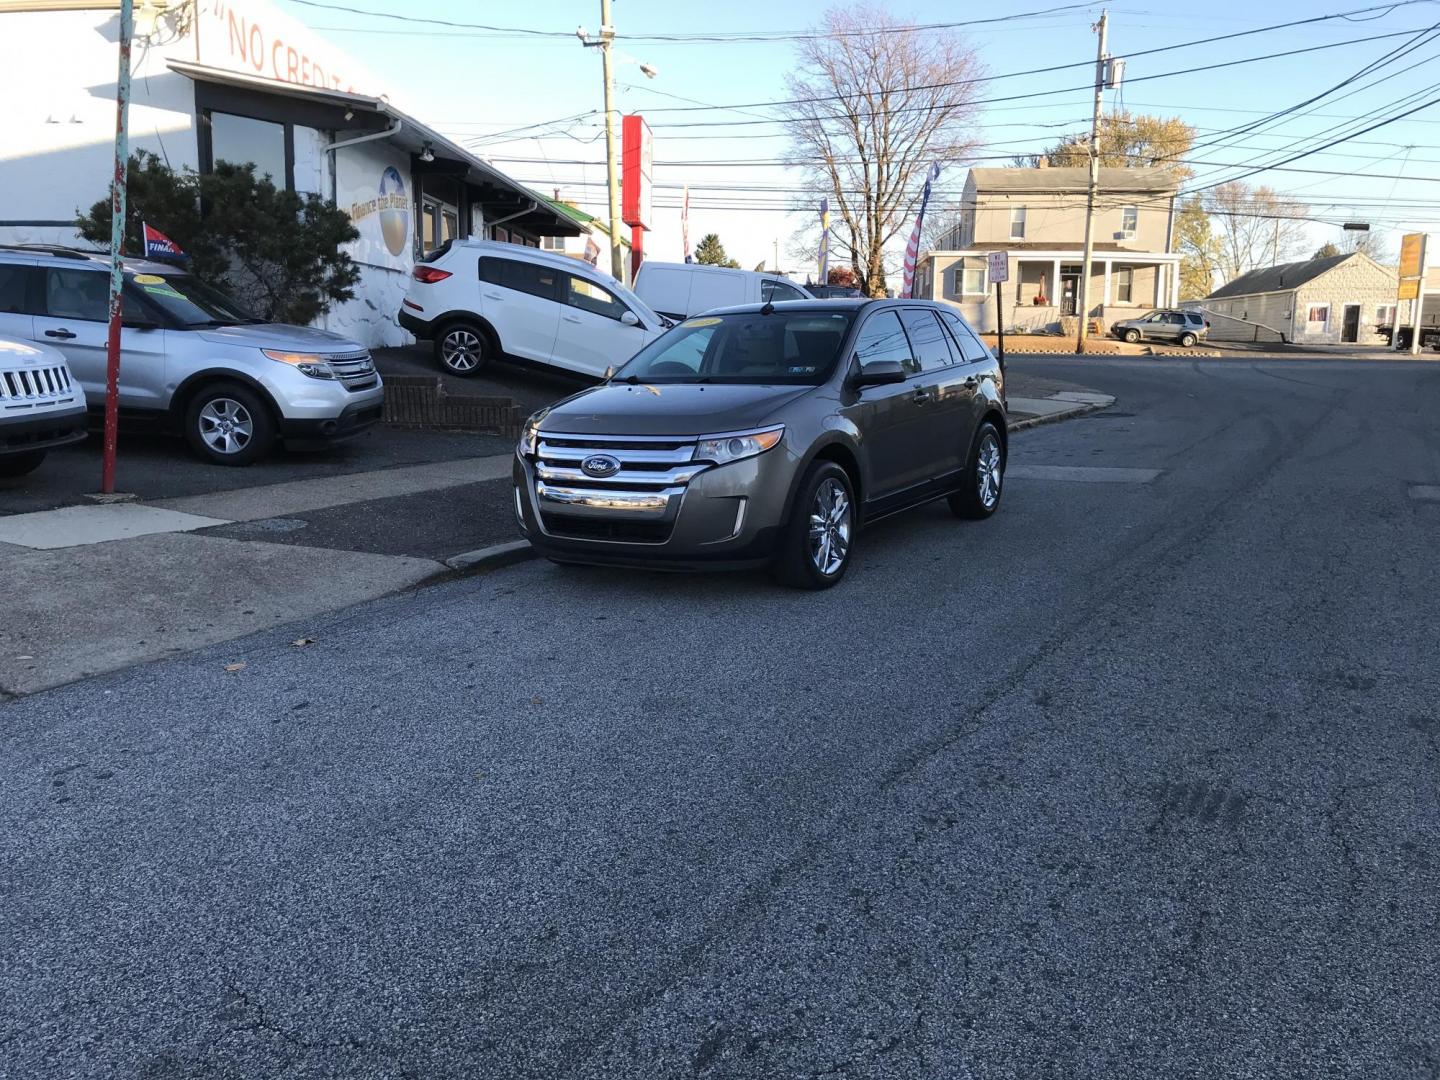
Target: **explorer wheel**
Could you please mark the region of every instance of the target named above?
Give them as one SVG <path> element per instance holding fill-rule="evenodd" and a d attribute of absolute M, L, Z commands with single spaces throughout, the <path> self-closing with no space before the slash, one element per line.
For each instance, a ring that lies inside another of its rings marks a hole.
<path fill-rule="evenodd" d="M 1005 445 L 995 425 L 988 421 L 980 425 L 968 456 L 961 487 L 949 495 L 948 502 L 953 513 L 960 518 L 977 520 L 990 517 L 999 506 L 1002 490 L 1005 466 Z"/>
<path fill-rule="evenodd" d="M 212 463 L 230 466 L 249 465 L 269 452 L 274 442 L 275 424 L 267 404 L 252 390 L 239 384 L 221 383 L 204 388 L 193 397 L 186 411 L 185 435 L 192 448 L 198 455 Z"/>
<path fill-rule="evenodd" d="M 812 464 L 801 481 L 792 514 L 782 536 L 774 568 L 777 577 L 784 585 L 817 591 L 831 587 L 842 579 L 851 561 L 858 519 L 853 490 L 849 477 L 839 465 L 829 461 L 819 461 Z"/>
<path fill-rule="evenodd" d="M 455 323 L 446 327 L 434 344 L 436 359 L 447 372 L 460 377 L 474 377 L 490 362 L 492 350 L 487 336 L 479 327 L 469 323 Z"/>

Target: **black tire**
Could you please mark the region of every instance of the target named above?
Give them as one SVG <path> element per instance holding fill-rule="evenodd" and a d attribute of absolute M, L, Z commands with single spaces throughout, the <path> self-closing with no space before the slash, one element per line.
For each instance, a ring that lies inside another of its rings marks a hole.
<path fill-rule="evenodd" d="M 13 478 L 25 475 L 35 470 L 44 460 L 47 454 L 47 450 L 33 450 L 17 453 L 0 455 L 0 478 Z"/>
<path fill-rule="evenodd" d="M 787 586 L 810 590 L 820 590 L 832 587 L 842 580 L 853 558 L 859 516 L 852 483 L 844 469 L 834 462 L 822 460 L 812 463 L 801 479 L 789 520 L 782 531 L 773 568 L 776 578 Z M 812 542 L 812 527 L 822 497 L 830 508 L 819 540 Z M 843 506 L 836 504 L 831 498 L 837 490 L 843 497 Z"/>
<path fill-rule="evenodd" d="M 496 349 L 487 331 L 478 324 L 461 320 L 444 325 L 433 341 L 435 359 L 442 369 L 448 373 L 463 378 L 469 378 L 478 375 L 492 360 Z"/>
<path fill-rule="evenodd" d="M 1181 335 L 1179 339 L 1179 343 L 1182 347 L 1189 348 L 1196 344 L 1197 338 L 1195 334 L 1190 332 L 1186 332 Z"/>
<path fill-rule="evenodd" d="M 192 449 L 201 458 L 215 464 L 230 466 L 247 466 L 269 453 L 275 443 L 276 425 L 270 403 L 255 391 L 240 383 L 218 382 L 204 387 L 193 396 L 186 409 L 184 434 Z"/>
<path fill-rule="evenodd" d="M 1125 341 L 1132 344 L 1138 343 L 1141 339 L 1141 335 L 1138 329 L 1130 328 L 1125 331 L 1123 336 Z"/>
<path fill-rule="evenodd" d="M 988 518 L 998 509 L 1003 491 L 1003 480 L 1007 455 L 1005 442 L 996 426 L 991 421 L 985 421 L 978 427 L 967 457 L 961 486 L 948 496 L 948 503 L 953 513 L 962 519 L 981 520 Z"/>

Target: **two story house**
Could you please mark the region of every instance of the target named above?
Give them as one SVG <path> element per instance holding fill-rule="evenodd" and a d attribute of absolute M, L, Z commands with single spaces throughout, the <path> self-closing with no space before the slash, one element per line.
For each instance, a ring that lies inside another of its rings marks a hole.
<path fill-rule="evenodd" d="M 977 329 L 992 331 L 1002 319 L 1005 329 L 1060 329 L 1062 317 L 1076 316 L 1082 270 L 1088 181 L 1088 168 L 1033 168 L 971 169 L 962 195 L 960 223 L 917 263 L 914 296 L 954 303 Z M 1175 252 L 1175 201 L 1181 177 L 1166 168 L 1100 168 L 1088 305 L 1090 315 L 1108 323 L 1141 311 L 1178 303 L 1181 256 Z M 999 312 L 987 269 L 987 256 L 998 249 L 1009 252 L 1009 281 L 1002 287 Z"/>

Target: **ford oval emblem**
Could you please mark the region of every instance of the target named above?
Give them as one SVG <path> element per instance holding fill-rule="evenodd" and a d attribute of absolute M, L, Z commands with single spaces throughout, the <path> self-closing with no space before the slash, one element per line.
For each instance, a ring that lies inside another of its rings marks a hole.
<path fill-rule="evenodd" d="M 621 465 L 617 459 L 611 456 L 603 454 L 598 454 L 585 458 L 581 464 L 581 469 L 587 476 L 599 479 L 610 478 L 620 471 Z"/>

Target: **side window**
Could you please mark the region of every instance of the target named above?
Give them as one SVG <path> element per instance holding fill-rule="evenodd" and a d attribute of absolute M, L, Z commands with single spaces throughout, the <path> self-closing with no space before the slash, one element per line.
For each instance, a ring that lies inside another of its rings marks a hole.
<path fill-rule="evenodd" d="M 989 359 L 989 355 L 984 346 L 965 321 L 956 314 L 948 311 L 942 313 L 942 317 L 959 346 L 965 362 L 969 363 Z"/>
<path fill-rule="evenodd" d="M 861 329 L 856 342 L 855 352 L 861 365 L 881 361 L 897 361 L 907 373 L 916 373 L 920 368 L 912 354 L 911 347 L 895 311 L 885 310 L 874 314 L 867 319 Z"/>
<path fill-rule="evenodd" d="M 568 281 L 566 303 L 570 306 L 618 321 L 628 307 L 602 286 L 578 277 L 567 275 Z"/>
<path fill-rule="evenodd" d="M 103 322 L 107 320 L 109 281 L 108 275 L 95 271 L 67 269 L 47 269 L 46 274 L 46 310 L 51 317 Z"/>
<path fill-rule="evenodd" d="M 1177 325 L 1183 325 L 1184 321 L 1184 317 L 1181 313 L 1167 313 L 1165 317 L 1165 321 L 1170 324 Z"/>
<path fill-rule="evenodd" d="M 947 335 L 934 313 L 930 310 L 914 308 L 904 308 L 901 313 L 902 322 L 923 370 L 932 371 L 950 366 L 957 361 L 952 354 Z"/>
<path fill-rule="evenodd" d="M 520 260 L 489 257 L 480 259 L 480 277 L 486 283 L 556 301 L 559 272 L 544 266 Z"/>
<path fill-rule="evenodd" d="M 0 265 L 0 313 L 32 314 L 29 292 L 31 281 L 38 271 L 33 267 L 18 265 Z"/>
<path fill-rule="evenodd" d="M 779 302 L 809 299 L 804 293 L 786 283 L 769 279 L 763 279 L 761 285 L 761 296 L 762 302 Z"/>

